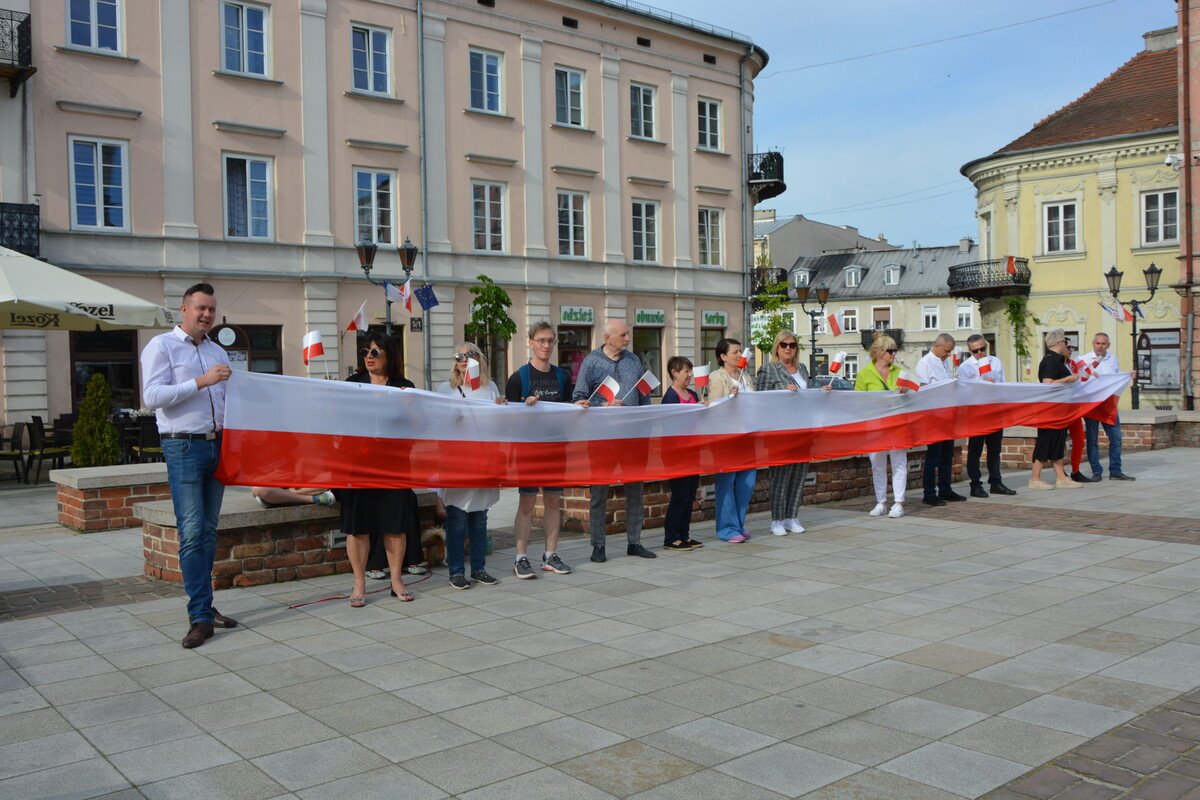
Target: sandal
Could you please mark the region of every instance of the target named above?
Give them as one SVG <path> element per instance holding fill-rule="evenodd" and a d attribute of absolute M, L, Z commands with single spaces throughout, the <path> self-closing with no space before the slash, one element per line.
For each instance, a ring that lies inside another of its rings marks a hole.
<path fill-rule="evenodd" d="M 391 591 L 391 596 L 398 599 L 402 602 L 411 602 L 415 599 L 414 595 L 405 588 L 398 594 L 393 588 Z"/>
<path fill-rule="evenodd" d="M 365 595 L 355 595 L 351 594 L 349 598 L 350 607 L 355 608 L 362 608 L 366 606 Z"/>

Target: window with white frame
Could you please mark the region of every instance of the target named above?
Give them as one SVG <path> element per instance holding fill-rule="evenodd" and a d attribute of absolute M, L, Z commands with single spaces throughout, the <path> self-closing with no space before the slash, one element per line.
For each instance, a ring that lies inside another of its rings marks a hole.
<path fill-rule="evenodd" d="M 1142 193 L 1142 214 L 1143 246 L 1149 246 L 1178 242 L 1178 194 L 1177 190 Z"/>
<path fill-rule="evenodd" d="M 887 329 L 891 327 L 891 306 L 886 307 L 872 307 L 872 316 L 873 330 L 879 331 Z"/>
<path fill-rule="evenodd" d="M 356 242 L 367 242 L 377 244 L 394 244 L 395 213 L 393 189 L 396 175 L 390 171 L 355 168 L 354 173 L 356 225 Z"/>
<path fill-rule="evenodd" d="M 119 52 L 121 47 L 120 0 L 68 0 L 68 40 L 71 45 L 92 49 Z"/>
<path fill-rule="evenodd" d="M 956 306 L 956 328 L 960 330 L 968 330 L 974 328 L 974 323 L 973 306 L 966 304 Z"/>
<path fill-rule="evenodd" d="M 470 94 L 470 109 L 495 113 L 502 113 L 501 78 L 502 57 L 500 53 L 471 48 L 469 52 Z"/>
<path fill-rule="evenodd" d="M 561 66 L 555 68 L 555 120 L 557 124 L 575 127 L 584 127 L 583 99 L 584 73 L 575 69 Z"/>
<path fill-rule="evenodd" d="M 586 219 L 587 197 L 586 193 L 558 190 L 557 197 L 558 250 L 560 256 L 579 258 L 586 258 Z"/>
<path fill-rule="evenodd" d="M 922 310 L 923 326 L 924 330 L 936 330 L 940 328 L 940 306 L 924 306 Z"/>
<path fill-rule="evenodd" d="M 1043 206 L 1044 253 L 1048 254 L 1077 251 L 1077 203 L 1073 201 L 1058 203 L 1048 203 Z"/>
<path fill-rule="evenodd" d="M 363 25 L 353 25 L 351 30 L 352 48 L 352 83 L 355 91 L 384 95 L 388 95 L 391 90 L 390 44 L 391 34 L 389 30 Z"/>
<path fill-rule="evenodd" d="M 71 137 L 70 142 L 71 157 L 70 162 L 71 222 L 72 229 L 119 231 L 129 231 L 128 168 L 128 146 L 126 142 Z"/>
<path fill-rule="evenodd" d="M 273 237 L 273 209 L 272 162 L 270 158 L 225 154 L 223 160 L 225 219 L 226 236 L 230 238 L 269 239 Z"/>
<path fill-rule="evenodd" d="M 852 268 L 846 270 L 844 274 L 844 284 L 846 288 L 853 288 L 858 287 L 861 281 L 862 271 L 858 268 Z"/>
<path fill-rule="evenodd" d="M 857 354 L 854 355 L 847 355 L 842 368 L 843 372 L 842 376 L 845 380 L 852 381 L 856 379 L 859 367 L 859 358 Z"/>
<path fill-rule="evenodd" d="M 655 134 L 655 87 L 631 82 L 630 88 L 631 94 L 631 136 L 640 138 L 653 139 Z"/>
<path fill-rule="evenodd" d="M 698 148 L 716 151 L 720 149 L 720 111 L 721 105 L 719 101 L 700 97 L 698 101 Z"/>
<path fill-rule="evenodd" d="M 223 0 L 221 4 L 222 28 L 223 67 L 226 71 L 251 75 L 266 76 L 270 72 L 267 47 L 269 8 L 255 4 Z"/>
<path fill-rule="evenodd" d="M 894 286 L 899 284 L 902 268 L 898 265 L 889 265 L 885 267 L 884 276 L 884 284 L 888 286 Z"/>
<path fill-rule="evenodd" d="M 841 327 L 844 332 L 856 332 L 859 330 L 858 323 L 858 316 L 856 308 L 844 308 L 840 310 Z"/>
<path fill-rule="evenodd" d="M 634 261 L 645 262 L 658 262 L 657 238 L 658 202 L 643 200 L 634 200 L 632 204 L 632 236 L 633 246 L 632 257 Z"/>
<path fill-rule="evenodd" d="M 698 257 L 700 265 L 716 266 L 722 264 L 722 213 L 721 209 L 701 207 L 698 212 Z"/>
<path fill-rule="evenodd" d="M 807 270 L 799 270 L 793 273 L 793 286 L 798 288 L 803 287 L 808 287 L 810 284 L 810 279 L 811 273 Z"/>
<path fill-rule="evenodd" d="M 504 205 L 505 185 L 498 183 L 475 181 L 472 185 L 473 211 L 473 244 L 476 251 L 504 252 Z"/>

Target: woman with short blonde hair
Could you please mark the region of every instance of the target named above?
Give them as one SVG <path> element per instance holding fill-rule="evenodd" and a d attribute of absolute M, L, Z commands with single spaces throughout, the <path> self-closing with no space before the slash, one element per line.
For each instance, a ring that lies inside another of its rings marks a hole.
<path fill-rule="evenodd" d="M 802 533 L 805 529 L 798 519 L 798 513 L 802 502 L 804 482 L 808 471 L 807 462 L 773 466 L 769 469 L 768 478 L 769 497 L 772 515 L 771 534 L 782 536 L 791 533 Z M 800 385 L 807 385 L 808 374 L 804 366 L 800 363 L 798 338 L 794 332 L 785 329 L 776 334 L 770 353 L 770 361 L 762 367 L 757 378 L 756 391 L 778 390 L 797 391 Z"/>
<path fill-rule="evenodd" d="M 876 517 L 886 514 L 891 518 L 903 517 L 907 485 L 907 451 L 902 449 L 869 453 L 868 457 L 871 465 L 874 491 L 877 503 L 869 513 Z M 901 369 L 895 363 L 898 348 L 896 342 L 889 336 L 877 331 L 869 349 L 870 360 L 857 374 L 854 389 L 860 391 L 907 391 L 897 385 Z M 894 502 L 890 512 L 886 506 L 888 478 L 888 460 L 890 456 L 892 467 L 891 473 Z"/>

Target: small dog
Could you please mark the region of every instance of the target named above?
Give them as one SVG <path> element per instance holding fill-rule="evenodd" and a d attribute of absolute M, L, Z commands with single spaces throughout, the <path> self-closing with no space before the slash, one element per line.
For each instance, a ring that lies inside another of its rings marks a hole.
<path fill-rule="evenodd" d="M 421 531 L 421 545 L 425 561 L 424 566 L 431 568 L 445 565 L 446 554 L 445 533 L 444 528 L 438 527 Z"/>

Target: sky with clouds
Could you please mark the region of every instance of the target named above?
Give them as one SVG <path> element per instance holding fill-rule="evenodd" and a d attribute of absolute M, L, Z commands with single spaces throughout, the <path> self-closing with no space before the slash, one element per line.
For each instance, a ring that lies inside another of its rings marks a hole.
<path fill-rule="evenodd" d="M 966 0 L 653 0 L 652 5 L 746 34 L 770 54 L 770 62 L 755 84 L 755 150 L 778 149 L 785 153 L 786 193 L 759 206 L 839 225 L 852 225 L 869 237 L 882 233 L 901 246 L 950 244 L 963 236 L 977 237 L 973 186 L 958 171 L 965 162 L 990 154 L 1030 129 L 1036 122 L 1081 95 L 1143 49 L 1142 32 L 1176 25 L 1175 0 L 1007 0 L 1003 3 Z M 823 66 L 812 65 L 953 37 L 962 37 L 929 46 Z M 1058 14 L 1050 18 L 969 36 L 964 35 Z"/>

